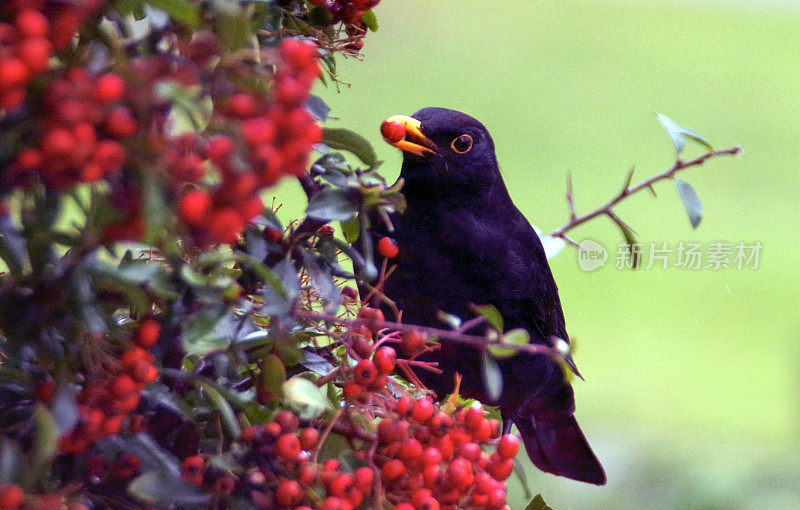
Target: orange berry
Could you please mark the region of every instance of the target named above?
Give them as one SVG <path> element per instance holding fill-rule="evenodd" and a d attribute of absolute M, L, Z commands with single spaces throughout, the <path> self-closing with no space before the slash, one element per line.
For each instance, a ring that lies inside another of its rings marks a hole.
<path fill-rule="evenodd" d="M 159 322 L 153 319 L 145 319 L 140 322 L 133 342 L 139 347 L 146 349 L 153 347 L 157 343 L 160 333 L 161 326 L 160 326 Z"/>

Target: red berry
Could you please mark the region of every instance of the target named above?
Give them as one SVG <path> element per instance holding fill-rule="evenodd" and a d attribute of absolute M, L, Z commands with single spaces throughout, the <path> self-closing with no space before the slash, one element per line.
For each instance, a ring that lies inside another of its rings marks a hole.
<path fill-rule="evenodd" d="M 502 436 L 498 444 L 497 452 L 501 459 L 513 459 L 518 452 L 520 444 L 519 440 L 515 435 L 507 434 Z"/>
<path fill-rule="evenodd" d="M 393 507 L 393 510 L 415 510 L 414 506 L 410 503 L 406 502 L 401 502 Z"/>
<path fill-rule="evenodd" d="M 74 151 L 77 143 L 75 137 L 69 130 L 60 127 L 51 129 L 46 133 L 42 142 L 42 148 L 46 155 L 54 159 L 58 159 L 66 157 Z"/>
<path fill-rule="evenodd" d="M 158 371 L 154 365 L 150 362 L 145 360 L 140 360 L 133 366 L 132 375 L 133 379 L 143 384 L 147 384 L 154 381 L 158 378 Z"/>
<path fill-rule="evenodd" d="M 52 45 L 46 38 L 33 38 L 24 40 L 20 43 L 16 49 L 17 56 L 22 60 L 29 70 L 36 73 L 40 73 L 46 71 L 49 66 L 49 62 L 52 52 Z"/>
<path fill-rule="evenodd" d="M 410 464 L 414 462 L 422 456 L 423 452 L 423 448 L 421 442 L 414 438 L 409 438 L 402 442 L 398 453 L 402 460 Z"/>
<path fill-rule="evenodd" d="M 488 506 L 491 509 L 500 509 L 504 507 L 506 503 L 506 492 L 501 488 L 495 488 L 489 493 Z"/>
<path fill-rule="evenodd" d="M 339 474 L 329 483 L 328 490 L 329 494 L 340 497 L 345 497 L 348 489 L 352 482 L 352 476 L 348 474 Z"/>
<path fill-rule="evenodd" d="M 301 501 L 303 494 L 303 492 L 298 481 L 286 479 L 281 479 L 275 494 L 276 499 L 279 505 L 286 507 L 292 507 Z"/>
<path fill-rule="evenodd" d="M 21 506 L 25 498 L 25 494 L 22 488 L 18 485 L 9 483 L 0 486 L 0 510 L 14 510 Z"/>
<path fill-rule="evenodd" d="M 424 334 L 417 331 L 409 331 L 404 333 L 402 343 L 403 351 L 407 356 L 412 357 L 422 351 L 426 346 L 426 338 Z"/>
<path fill-rule="evenodd" d="M 464 488 L 471 484 L 474 478 L 471 464 L 466 459 L 459 457 L 452 461 L 448 467 L 447 473 L 454 485 L 458 488 Z"/>
<path fill-rule="evenodd" d="M 134 343 L 139 347 L 146 349 L 153 347 L 157 343 L 160 333 L 161 326 L 160 326 L 159 322 L 153 319 L 144 319 L 140 323 L 135 336 Z"/>
<path fill-rule="evenodd" d="M 244 121 L 241 127 L 243 139 L 252 147 L 269 143 L 274 139 L 276 130 L 275 125 L 271 120 L 265 117 L 256 117 Z"/>
<path fill-rule="evenodd" d="M 103 169 L 106 174 L 115 173 L 121 169 L 126 159 L 126 153 L 124 147 L 116 141 L 107 140 L 99 141 L 95 148 L 95 152 L 93 160 Z"/>
<path fill-rule="evenodd" d="M 474 407 L 469 407 L 466 411 L 464 421 L 467 426 L 471 429 L 474 430 L 478 429 L 485 420 L 483 413 L 481 409 L 473 406 Z"/>
<path fill-rule="evenodd" d="M 353 482 L 354 486 L 364 493 L 369 493 L 372 489 L 374 478 L 374 472 L 371 468 L 364 466 L 355 470 L 353 474 Z"/>
<path fill-rule="evenodd" d="M 124 138 L 132 135 L 136 132 L 137 126 L 137 122 L 131 110 L 126 107 L 117 107 L 110 113 L 106 123 L 106 127 L 110 135 L 116 138 Z"/>
<path fill-rule="evenodd" d="M 118 75 L 113 73 L 108 73 L 99 77 L 95 85 L 95 97 L 102 103 L 108 104 L 121 100 L 124 94 L 126 89 L 125 81 Z"/>
<path fill-rule="evenodd" d="M 217 243 L 231 244 L 237 241 L 241 232 L 244 227 L 244 220 L 238 212 L 232 209 L 222 209 L 212 213 L 209 226 L 209 236 Z"/>
<path fill-rule="evenodd" d="M 405 135 L 405 127 L 401 123 L 394 121 L 384 121 L 381 126 L 380 130 L 382 135 L 388 142 L 393 143 L 397 142 L 403 139 Z"/>
<path fill-rule="evenodd" d="M 115 378 L 111 387 L 111 393 L 118 398 L 124 398 L 135 392 L 139 392 L 139 388 L 136 382 L 127 374 L 122 374 Z"/>
<path fill-rule="evenodd" d="M 483 443 L 487 441 L 491 438 L 492 432 L 492 428 L 488 420 L 484 419 L 481 423 L 479 427 L 473 431 L 472 436 L 474 441 L 479 443 Z"/>
<path fill-rule="evenodd" d="M 27 9 L 20 12 L 15 19 L 15 25 L 20 34 L 26 38 L 43 38 L 47 36 L 49 31 L 49 23 L 46 17 L 40 11 L 33 9 Z"/>
<path fill-rule="evenodd" d="M 385 258 L 393 258 L 397 256 L 399 252 L 399 248 L 395 242 L 391 238 L 387 237 L 382 237 L 379 241 L 377 245 L 378 251 L 381 256 Z"/>
<path fill-rule="evenodd" d="M 227 164 L 229 158 L 235 150 L 235 146 L 232 140 L 227 136 L 221 134 L 213 136 L 209 141 L 206 148 L 207 158 L 217 165 L 222 165 Z"/>
<path fill-rule="evenodd" d="M 415 404 L 412 412 L 412 416 L 417 422 L 422 423 L 426 422 L 428 419 L 432 417 L 435 411 L 435 407 L 431 399 L 427 397 L 425 397 L 418 400 Z"/>
<path fill-rule="evenodd" d="M 437 465 L 442 462 L 443 458 L 441 451 L 437 448 L 431 446 L 425 449 L 422 454 L 420 458 L 420 463 L 424 466 Z"/>
<path fill-rule="evenodd" d="M 299 435 L 299 439 L 303 450 L 312 450 L 316 445 L 319 439 L 319 431 L 315 428 L 311 427 L 307 427 L 302 429 Z"/>
<path fill-rule="evenodd" d="M 297 428 L 299 424 L 298 418 L 291 412 L 287 410 L 282 410 L 275 415 L 274 421 L 279 424 L 283 433 L 294 433 Z"/>
<path fill-rule="evenodd" d="M 285 433 L 279 437 L 275 445 L 277 454 L 286 462 L 292 462 L 296 460 L 300 454 L 301 450 L 300 440 L 294 435 L 289 433 Z"/>
<path fill-rule="evenodd" d="M 201 485 L 203 480 L 203 476 L 205 469 L 205 462 L 203 458 L 199 456 L 191 456 L 184 459 L 181 465 L 181 474 L 184 479 L 195 485 Z"/>
<path fill-rule="evenodd" d="M 178 214 L 183 221 L 194 226 L 200 226 L 205 223 L 212 204 L 211 198 L 205 191 L 198 189 L 191 189 L 182 195 L 179 201 L 178 208 Z"/>
<path fill-rule="evenodd" d="M 489 468 L 489 472 L 493 478 L 499 481 L 506 480 L 510 475 L 513 470 L 514 466 L 513 459 L 499 459 L 491 464 Z"/>
<path fill-rule="evenodd" d="M 365 390 L 364 386 L 360 385 L 355 381 L 349 381 L 344 385 L 343 390 L 343 395 L 346 400 L 353 400 L 358 398 L 363 395 Z"/>
<path fill-rule="evenodd" d="M 370 386 L 375 380 L 378 374 L 378 370 L 373 362 L 367 359 L 361 359 L 354 369 L 354 378 L 357 383 L 363 386 Z"/>
<path fill-rule="evenodd" d="M 481 448 L 477 443 L 473 442 L 467 442 L 459 447 L 459 455 L 463 457 L 469 461 L 473 463 L 477 463 L 481 456 L 482 452 Z"/>
<path fill-rule="evenodd" d="M 231 97 L 228 106 L 231 114 L 236 117 L 243 118 L 247 118 L 253 115 L 257 108 L 257 104 L 252 95 L 244 93 L 239 93 Z"/>
<path fill-rule="evenodd" d="M 335 496 L 327 497 L 319 508 L 321 510 L 347 510 L 352 508 L 346 501 L 341 498 Z"/>
<path fill-rule="evenodd" d="M 377 350 L 373 357 L 373 361 L 378 371 L 383 374 L 389 374 L 394 370 L 396 362 L 396 352 L 394 348 L 385 346 Z"/>
<path fill-rule="evenodd" d="M 404 476 L 406 472 L 406 468 L 402 461 L 396 459 L 392 459 L 387 462 L 382 466 L 381 470 L 382 476 L 385 480 L 390 481 L 395 481 Z"/>

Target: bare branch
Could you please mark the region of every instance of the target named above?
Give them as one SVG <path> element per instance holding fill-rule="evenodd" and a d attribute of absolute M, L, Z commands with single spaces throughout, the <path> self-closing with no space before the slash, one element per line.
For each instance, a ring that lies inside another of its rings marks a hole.
<path fill-rule="evenodd" d="M 621 191 L 604 205 L 581 216 L 576 215 L 575 210 L 573 190 L 571 176 L 568 179 L 567 191 L 566 195 L 570 213 L 570 219 L 565 225 L 551 232 L 550 236 L 560 238 L 577 247 L 580 245 L 565 234 L 570 231 L 596 217 L 603 215 L 607 216 L 619 226 L 634 231 L 631 227 L 621 220 L 613 208 L 626 198 L 635 194 L 644 189 L 648 190 L 655 196 L 653 184 L 659 181 L 674 178 L 675 174 L 685 169 L 703 164 L 708 160 L 716 157 L 728 155 L 735 155 L 742 151 L 741 147 L 736 146 L 726 149 L 712 151 L 689 161 L 677 160 L 673 166 L 665 171 L 649 178 L 631 187 L 630 182 L 633 172 L 632 168 Z"/>

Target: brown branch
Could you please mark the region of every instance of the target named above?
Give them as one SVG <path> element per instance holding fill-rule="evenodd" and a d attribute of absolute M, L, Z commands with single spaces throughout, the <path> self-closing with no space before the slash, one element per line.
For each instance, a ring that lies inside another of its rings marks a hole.
<path fill-rule="evenodd" d="M 507 348 L 520 352 L 525 352 L 533 354 L 559 355 L 554 349 L 545 345 L 529 344 L 522 345 L 493 341 L 487 337 L 460 333 L 456 331 L 439 329 L 435 328 L 387 321 L 379 321 L 363 318 L 346 319 L 336 316 L 313 311 L 296 309 L 292 312 L 295 317 L 313 321 L 321 321 L 342 324 L 349 327 L 356 327 L 361 325 L 398 330 L 404 332 L 419 332 L 431 337 L 463 343 L 484 350 L 491 346 L 495 346 Z"/>
<path fill-rule="evenodd" d="M 659 181 L 673 178 L 678 172 L 688 168 L 704 164 L 707 160 L 724 155 L 735 155 L 742 151 L 741 147 L 736 146 L 731 148 L 713 151 L 688 161 L 677 160 L 673 166 L 665 171 L 649 178 L 631 187 L 630 182 L 632 171 L 628 175 L 627 181 L 620 192 L 604 205 L 583 215 L 576 216 L 571 176 L 568 179 L 566 198 L 570 212 L 570 219 L 566 224 L 550 233 L 551 237 L 558 237 L 575 246 L 580 245 L 568 236 L 567 232 L 599 216 L 606 215 L 621 228 L 633 231 L 614 211 L 614 207 L 628 197 L 645 189 L 654 193 L 653 184 Z"/>

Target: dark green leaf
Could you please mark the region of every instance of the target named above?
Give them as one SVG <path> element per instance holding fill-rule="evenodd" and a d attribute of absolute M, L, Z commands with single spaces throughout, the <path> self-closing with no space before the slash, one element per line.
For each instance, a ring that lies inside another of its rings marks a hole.
<path fill-rule="evenodd" d="M 482 373 L 484 386 L 486 389 L 490 402 L 495 402 L 501 397 L 503 389 L 503 377 L 497 362 L 485 351 L 482 352 Z"/>
<path fill-rule="evenodd" d="M 341 292 L 334 282 L 329 268 L 325 265 L 320 263 L 312 252 L 306 251 L 303 255 L 303 263 L 312 285 L 317 294 L 322 298 L 326 309 L 336 310 L 339 306 L 341 302 Z"/>
<path fill-rule="evenodd" d="M 371 167 L 378 163 L 377 157 L 374 149 L 366 138 L 352 131 L 341 128 L 323 128 L 323 143 L 334 149 L 347 151 L 358 157 L 362 162 Z"/>
<path fill-rule="evenodd" d="M 18 444 L 7 437 L 0 437 L 0 484 L 4 484 L 18 481 L 18 475 L 24 459 L 20 448 Z"/>
<path fill-rule="evenodd" d="M 699 224 L 702 218 L 702 204 L 693 187 L 687 182 L 675 179 L 676 187 L 690 220 L 692 227 L 696 228 Z"/>
<path fill-rule="evenodd" d="M 459 328 L 462 322 L 460 318 L 452 314 L 447 313 L 440 310 L 437 315 L 438 320 L 453 329 Z"/>
<path fill-rule="evenodd" d="M 222 396 L 220 392 L 209 384 L 201 383 L 204 392 L 214 406 L 220 414 L 225 425 L 229 433 L 233 439 L 237 439 L 241 433 L 241 428 L 234 412 L 229 402 Z"/>
<path fill-rule="evenodd" d="M 202 489 L 183 480 L 180 476 L 154 469 L 139 476 L 128 485 L 128 491 L 137 498 L 147 503 L 154 504 L 162 503 L 190 505 L 198 505 L 207 503 L 210 498 Z"/>
<path fill-rule="evenodd" d="M 17 278 L 22 276 L 27 262 L 27 253 L 25 241 L 14 226 L 9 215 L 2 215 L 0 218 L 0 259 L 5 262 L 8 267 L 11 274 Z"/>
<path fill-rule="evenodd" d="M 146 3 L 153 7 L 163 11 L 176 21 L 185 24 L 191 28 L 196 29 L 200 27 L 200 15 L 198 5 L 190 0 L 146 0 Z"/>
<path fill-rule="evenodd" d="M 69 385 L 65 384 L 61 384 L 58 388 L 51 407 L 51 411 L 61 434 L 65 434 L 73 429 L 79 420 L 75 397 L 75 389 Z"/>
<path fill-rule="evenodd" d="M 377 31 L 379 28 L 377 17 L 372 9 L 370 9 L 363 14 L 362 19 L 363 23 L 372 31 Z"/>
<path fill-rule="evenodd" d="M 310 201 L 306 210 L 307 215 L 326 222 L 331 221 L 345 221 L 355 216 L 358 212 L 358 207 L 350 199 L 347 191 L 343 189 L 325 188 Z"/>
<path fill-rule="evenodd" d="M 283 400 L 283 384 L 286 378 L 286 370 L 281 360 L 275 354 L 270 354 L 265 357 L 261 367 L 263 380 L 267 387 L 275 398 L 279 400 Z"/>
<path fill-rule="evenodd" d="M 488 324 L 495 330 L 500 333 L 504 330 L 504 325 L 502 316 L 495 306 L 491 305 L 472 305 L 472 311 L 485 318 Z"/>
<path fill-rule="evenodd" d="M 528 504 L 525 510 L 553 510 L 544 500 L 540 493 Z"/>

